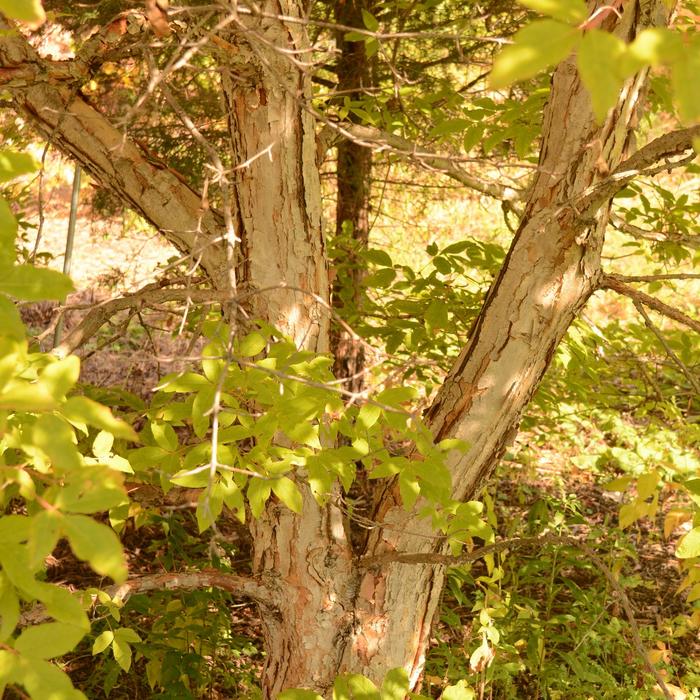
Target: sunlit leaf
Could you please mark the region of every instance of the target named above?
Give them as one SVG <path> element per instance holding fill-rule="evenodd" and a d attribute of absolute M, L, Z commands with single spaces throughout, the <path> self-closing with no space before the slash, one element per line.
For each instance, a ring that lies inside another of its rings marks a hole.
<path fill-rule="evenodd" d="M 98 574 L 109 576 L 119 584 L 126 579 L 127 573 L 126 563 L 120 542 L 113 530 L 85 515 L 70 515 L 65 518 L 64 530 L 72 550 L 78 558 L 87 561 Z"/>
<path fill-rule="evenodd" d="M 518 3 L 539 13 L 547 15 L 557 20 L 570 24 L 580 24 L 587 18 L 588 14 L 586 3 L 582 0 L 517 0 Z"/>
<path fill-rule="evenodd" d="M 302 496 L 297 486 L 292 480 L 287 477 L 281 477 L 271 481 L 271 487 L 276 496 L 291 510 L 297 513 L 301 513 L 303 502 Z"/>
<path fill-rule="evenodd" d="M 700 557 L 700 527 L 695 527 L 683 536 L 676 550 L 676 555 L 678 558 L 685 559 L 697 557 Z"/>
<path fill-rule="evenodd" d="M 92 650 L 92 654 L 95 655 L 101 653 L 111 645 L 114 638 L 114 633 L 110 630 L 105 630 L 96 638 L 93 644 Z"/>
<path fill-rule="evenodd" d="M 75 626 L 60 622 L 51 622 L 28 627 L 22 632 L 14 644 L 16 651 L 28 657 L 48 659 L 64 655 L 73 649 L 85 634 L 84 630 Z"/>
<path fill-rule="evenodd" d="M 139 442 L 138 437 L 132 428 L 124 421 L 115 417 L 110 409 L 84 396 L 76 396 L 68 399 L 61 409 L 62 413 L 70 420 L 83 421 L 89 425 L 110 432 L 116 437 L 123 438 L 133 442 Z"/>
<path fill-rule="evenodd" d="M 46 17 L 40 0 L 0 0 L 0 12 L 10 18 L 30 23 L 35 25 L 43 23 Z M 26 172 L 34 172 L 34 168 Z"/>
<path fill-rule="evenodd" d="M 29 301 L 36 301 L 53 299 L 63 302 L 69 292 L 74 290 L 73 284 L 69 277 L 59 272 L 30 265 L 15 265 L 2 271 L 0 278 L 0 291 L 16 298 Z"/>
<path fill-rule="evenodd" d="M 543 70 L 564 60 L 576 46 L 580 38 L 580 32 L 572 27 L 553 20 L 540 20 L 530 24 L 515 35 L 513 45 L 507 47 L 498 55 L 490 75 L 490 85 L 495 89 L 503 88 L 517 81 L 533 77 Z"/>
<path fill-rule="evenodd" d="M 593 29 L 585 34 L 578 49 L 577 58 L 579 71 L 584 84 L 590 93 L 594 112 L 599 122 L 603 121 L 608 112 L 617 103 L 623 83 L 623 76 L 618 74 L 617 69 L 626 50 L 625 44 L 617 37 L 607 32 Z"/>

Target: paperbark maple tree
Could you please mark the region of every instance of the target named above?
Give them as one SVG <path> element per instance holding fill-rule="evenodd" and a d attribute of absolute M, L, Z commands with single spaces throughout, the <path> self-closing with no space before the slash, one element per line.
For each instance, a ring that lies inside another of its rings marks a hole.
<path fill-rule="evenodd" d="M 191 47 L 207 44 L 215 57 L 228 119 L 231 172 L 217 174 L 227 179 L 223 213 L 209 208 L 205 197 L 127 136 L 79 91 L 101 55 L 116 42 L 130 40 L 131 15 L 125 14 L 102 31 L 91 55 L 58 62 L 40 57 L 21 33 L 8 33 L 0 39 L 0 84 L 10 93 L 18 111 L 54 144 L 153 226 L 184 254 L 199 261 L 218 296 L 224 300 L 243 295 L 246 313 L 276 326 L 304 349 L 328 351 L 331 302 L 321 218 L 321 191 L 317 161 L 317 125 L 310 109 L 311 77 L 302 60 L 311 49 L 306 23 L 306 4 L 300 0 L 265 1 L 256 9 L 226 15 Z M 538 167 L 523 202 L 519 226 L 502 267 L 469 334 L 469 341 L 424 417 L 436 441 L 455 437 L 468 443 L 467 451 L 454 450 L 449 456 L 454 500 L 467 500 L 478 494 L 516 433 L 522 416 L 568 327 L 604 280 L 600 260 L 611 197 L 640 171 L 689 152 L 698 127 L 676 131 L 631 154 L 629 142 L 645 98 L 646 69 L 626 80 L 606 118 L 599 125 L 572 56 L 556 67 L 544 119 Z M 261 686 L 269 699 L 289 687 L 305 687 L 327 696 L 338 673 L 352 671 L 380 680 L 388 668 L 403 667 L 417 688 L 444 579 L 444 565 L 381 563 L 383 554 L 444 552 L 444 542 L 420 514 L 421 503 L 406 511 L 397 482 L 390 481 L 378 489 L 373 518 L 377 523 L 360 552 L 353 549 L 346 520 L 334 497 L 320 505 L 300 478 L 303 508 L 299 515 L 271 500 L 250 527 L 253 538 L 253 574 L 262 593 L 244 591 L 259 601 L 267 657 Z M 669 10 L 664 0 L 631 0 L 603 18 L 600 27 L 629 42 L 644 28 L 667 23 Z M 216 585 L 208 575 L 201 585 Z"/>

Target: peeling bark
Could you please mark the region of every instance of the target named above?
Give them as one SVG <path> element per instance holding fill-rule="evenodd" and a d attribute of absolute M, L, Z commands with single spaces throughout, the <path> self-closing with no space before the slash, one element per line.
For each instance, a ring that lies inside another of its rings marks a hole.
<path fill-rule="evenodd" d="M 453 497 L 460 500 L 474 497 L 489 477 L 507 445 L 514 439 L 522 416 L 567 329 L 598 284 L 601 272 L 600 256 L 608 215 L 609 197 L 582 217 L 576 202 L 623 160 L 647 78 L 642 73 L 627 82 L 617 105 L 601 127 L 596 125 L 587 93 L 580 80 L 573 56 L 559 65 L 554 74 L 550 99 L 546 108 L 539 165 L 518 230 L 505 261 L 470 332 L 469 340 L 425 417 L 437 441 L 457 437 L 470 445 L 466 453 L 454 451 L 448 458 L 453 478 Z M 431 620 L 436 610 L 443 581 L 443 567 L 423 566 L 408 567 L 394 564 L 381 571 L 367 572 L 362 582 L 357 607 L 358 624 L 353 642 L 354 665 L 376 680 L 388 667 L 401 666 L 408 670 L 413 688 L 420 680 Z M 375 518 L 387 526 L 372 533 L 365 553 L 372 556 L 395 551 L 423 552 L 444 550 L 428 523 L 402 510 L 397 486 L 392 487 L 379 503 Z M 664 18 L 662 1 L 628 3 L 614 33 L 630 41 L 639 30 Z"/>
<path fill-rule="evenodd" d="M 182 251 L 197 255 L 219 291 L 229 292 L 235 279 L 253 295 L 252 311 L 294 337 L 299 346 L 321 351 L 328 350 L 328 283 L 320 217 L 320 185 L 315 160 L 314 123 L 302 104 L 310 97 L 310 77 L 290 62 L 309 48 L 304 25 L 272 19 L 277 13 L 300 18 L 305 10 L 300 0 L 265 0 L 257 13 L 241 16 L 226 38 L 235 49 L 222 69 L 234 165 L 232 215 L 240 244 L 235 277 L 223 241 L 223 219 L 200 206 L 200 197 L 167 168 L 156 165 L 75 91 L 69 67 L 41 60 L 19 35 L 0 37 L 0 83 L 11 92 L 20 110 L 60 147 L 155 226 Z M 470 333 L 469 340 L 426 416 L 437 441 L 451 436 L 467 441 L 469 450 L 450 454 L 454 499 L 472 498 L 487 480 L 508 442 L 514 438 L 522 415 L 569 326 L 600 281 L 600 253 L 613 189 L 597 188 L 623 161 L 644 89 L 645 74 L 629 80 L 604 125 L 598 126 L 571 58 L 556 68 L 545 118 L 539 168 L 528 195 L 521 223 L 503 266 Z M 262 681 L 264 697 L 272 698 L 285 688 L 301 685 L 328 696 L 335 676 L 342 671 L 363 672 L 377 682 L 391 667 L 402 666 L 409 672 L 412 688 L 419 684 L 432 621 L 443 585 L 444 566 L 428 564 L 404 565 L 397 562 L 365 571 L 354 559 L 343 520 L 332 500 L 320 507 L 303 486 L 303 512 L 299 516 L 271 500 L 262 518 L 252 523 L 254 575 L 268 589 L 261 606 L 267 658 Z M 444 548 L 428 523 L 402 508 L 397 487 L 391 483 L 377 506 L 376 519 L 384 525 L 371 533 L 363 554 L 380 559 L 387 552 L 440 553 Z M 639 29 L 664 21 L 665 0 L 629 0 L 619 21 L 612 15 L 603 21 L 621 37 L 629 41 Z"/>

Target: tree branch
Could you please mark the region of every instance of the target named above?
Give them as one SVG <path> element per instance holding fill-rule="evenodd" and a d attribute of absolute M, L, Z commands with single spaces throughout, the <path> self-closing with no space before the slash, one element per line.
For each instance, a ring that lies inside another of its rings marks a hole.
<path fill-rule="evenodd" d="M 609 289 L 617 292 L 639 303 L 700 333 L 700 321 L 694 319 L 675 308 L 645 293 L 638 291 L 624 283 L 623 278 L 616 275 L 605 274 L 601 276 L 598 289 Z"/>
<path fill-rule="evenodd" d="M 220 215 L 203 206 L 201 196 L 188 185 L 182 176 L 149 156 L 140 146 L 128 138 L 75 91 L 85 76 L 86 62 L 78 60 L 57 62 L 42 59 L 24 37 L 6 19 L 0 18 L 0 86 L 10 93 L 20 112 L 61 151 L 78 162 L 102 185 L 113 192 L 164 235 L 179 250 L 188 255 L 195 249 L 201 249 L 201 264 L 217 289 L 228 290 L 230 283 L 223 239 L 224 225 Z"/>
<path fill-rule="evenodd" d="M 694 152 L 676 161 L 668 161 L 667 159 L 677 156 L 682 156 L 692 149 L 694 139 L 700 138 L 700 124 L 690 127 L 669 132 L 648 143 L 623 162 L 606 178 L 590 187 L 577 202 L 577 209 L 584 209 L 584 216 L 592 216 L 603 203 L 607 201 L 636 177 L 643 174 L 650 175 L 687 164 L 697 157 Z M 658 162 L 666 159 L 666 163 L 661 164 Z"/>
<path fill-rule="evenodd" d="M 646 327 L 652 332 L 663 347 L 668 356 L 677 366 L 685 376 L 696 393 L 700 398 L 700 384 L 691 371 L 674 351 L 660 330 L 652 321 L 641 302 L 633 298 L 633 304 L 644 320 Z"/>
<path fill-rule="evenodd" d="M 125 601 L 133 595 L 155 591 L 165 591 L 196 590 L 204 588 L 216 588 L 267 606 L 274 606 L 274 600 L 268 588 L 253 578 L 227 573 L 212 569 L 207 569 L 202 571 L 171 573 L 151 574 L 131 579 L 124 583 L 111 586 L 105 590 L 110 596 Z"/>
<path fill-rule="evenodd" d="M 440 172 L 467 187 L 476 191 L 504 202 L 515 202 L 521 200 L 522 194 L 520 190 L 480 179 L 464 171 L 450 156 L 437 154 L 420 149 L 419 146 L 399 136 L 365 125 L 345 123 L 339 124 L 328 121 L 318 136 L 318 147 L 317 152 L 320 157 L 339 139 L 347 139 L 378 152 L 386 152 L 398 155 L 415 162 L 428 169 Z"/>
<path fill-rule="evenodd" d="M 227 301 L 231 301 L 234 297 L 228 293 L 210 289 L 203 289 L 163 288 L 163 284 L 157 282 L 148 285 L 133 293 L 95 305 L 75 328 L 71 329 L 61 343 L 52 352 L 59 357 L 64 357 L 73 352 L 85 343 L 98 332 L 100 328 L 116 314 L 127 309 L 139 309 L 143 307 L 167 302 L 178 301 L 197 303 L 223 303 Z M 71 310 L 64 307 L 62 311 Z"/>
<path fill-rule="evenodd" d="M 649 275 L 631 276 L 615 275 L 616 279 L 623 283 L 640 282 L 647 282 L 649 283 L 663 281 L 686 280 L 700 279 L 700 273 L 677 273 L 673 274 L 661 274 Z"/>
<path fill-rule="evenodd" d="M 700 237 L 696 240 L 692 237 L 675 233 L 671 234 L 653 231 L 649 231 L 629 223 L 612 211 L 610 217 L 610 222 L 614 228 L 621 232 L 636 238 L 656 242 L 671 242 L 696 249 L 700 248 Z"/>
<path fill-rule="evenodd" d="M 117 598 L 124 602 L 134 595 L 156 591 L 187 591 L 212 588 L 226 591 L 236 596 L 247 598 L 256 603 L 273 608 L 275 604 L 274 598 L 270 590 L 254 578 L 232 574 L 212 569 L 198 571 L 152 574 L 133 578 L 121 584 L 116 584 L 103 589 L 112 599 Z M 38 624 L 47 620 L 50 616 L 43 605 L 38 604 L 19 615 L 18 628 Z M 92 597 L 93 604 L 97 602 L 98 598 L 95 593 Z"/>

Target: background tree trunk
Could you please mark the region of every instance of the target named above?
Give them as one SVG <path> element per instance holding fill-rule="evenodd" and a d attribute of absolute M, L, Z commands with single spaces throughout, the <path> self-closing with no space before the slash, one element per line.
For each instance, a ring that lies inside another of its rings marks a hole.
<path fill-rule="evenodd" d="M 345 310 L 346 317 L 358 309 L 362 295 L 363 268 L 358 259 L 358 252 L 365 250 L 368 244 L 372 163 L 372 150 L 344 138 L 337 147 L 337 169 L 336 238 L 344 244 L 341 249 L 343 254 L 342 263 L 337 267 L 332 292 L 333 307 L 340 311 Z M 364 42 L 344 40 L 345 31 L 337 31 L 336 46 L 340 53 L 337 68 L 339 101 L 360 99 L 366 95 L 365 89 L 371 87 L 370 63 Z M 334 372 L 336 377 L 346 379 L 345 388 L 355 392 L 361 391 L 364 385 L 363 371 L 365 358 L 363 345 L 337 323 L 332 329 L 331 346 L 334 358 Z M 367 9 L 367 3 L 362 0 L 339 0 L 335 5 L 335 21 L 342 25 L 363 28 L 362 9 Z M 354 122 L 356 118 L 351 111 L 347 118 Z"/>

